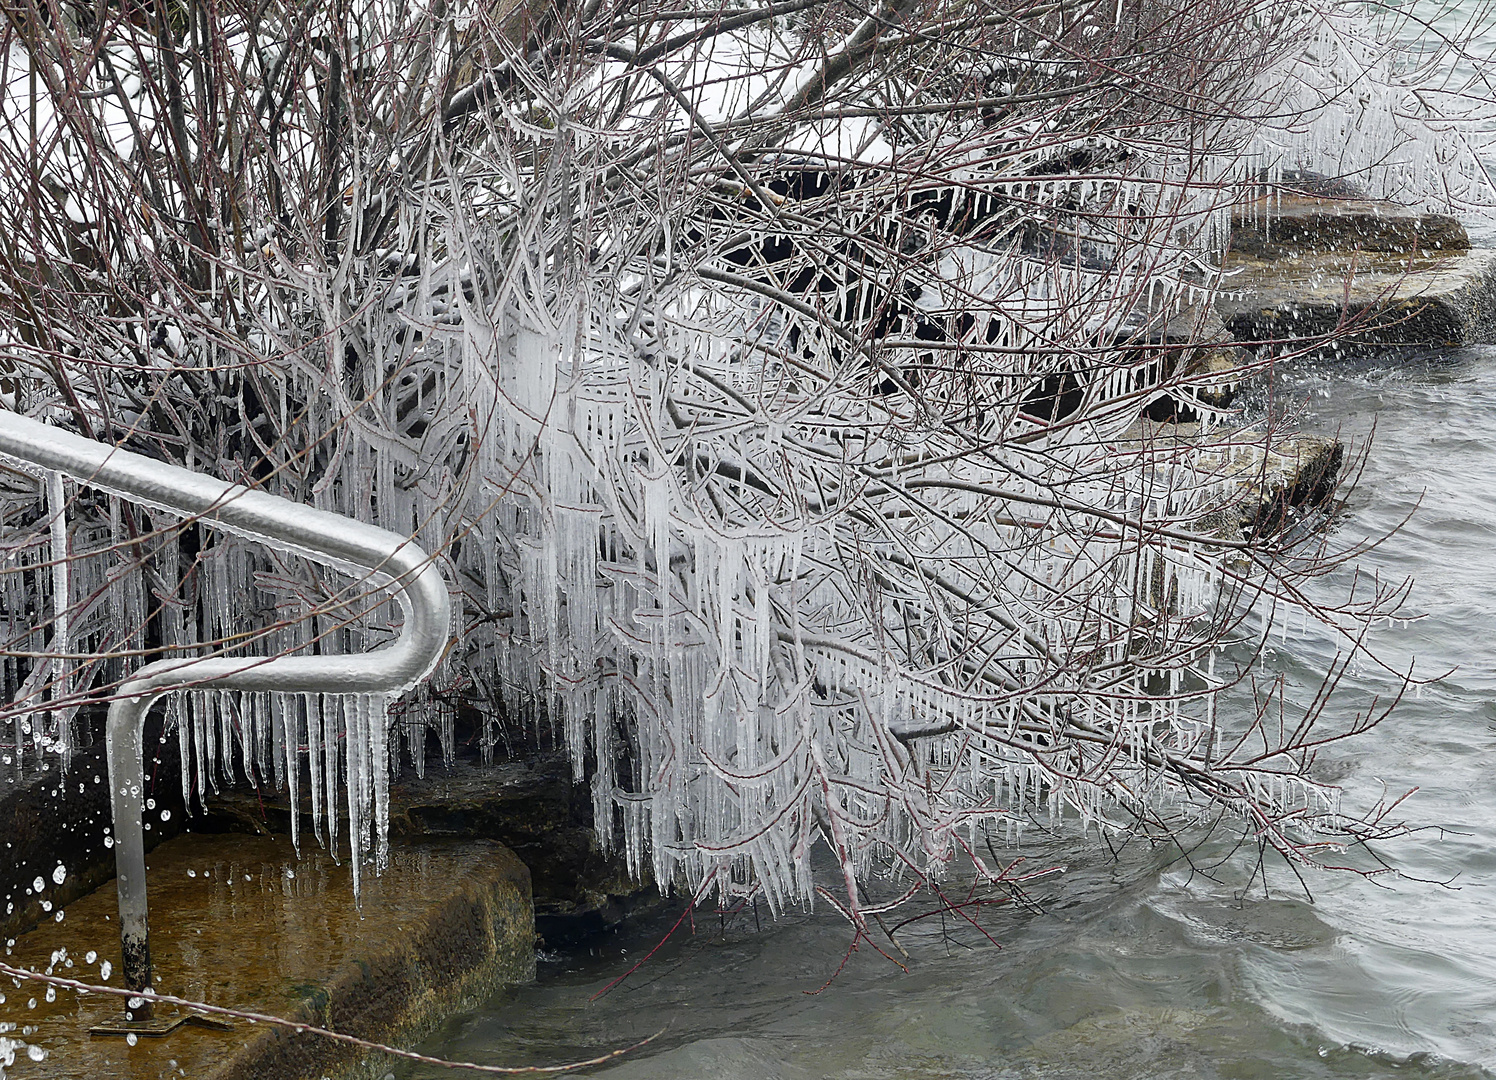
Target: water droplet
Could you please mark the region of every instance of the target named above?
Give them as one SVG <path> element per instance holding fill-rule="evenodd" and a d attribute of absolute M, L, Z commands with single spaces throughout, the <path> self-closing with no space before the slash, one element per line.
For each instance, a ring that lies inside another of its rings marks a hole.
<path fill-rule="evenodd" d="M 189 868 L 186 872 L 189 878 L 196 878 L 197 875 L 195 870 Z"/>
<path fill-rule="evenodd" d="M 45 1059 L 47 1055 L 47 1051 L 39 1046 L 33 1044 L 28 1046 L 27 1051 L 28 1058 L 34 1062 L 39 1062 Z"/>
<path fill-rule="evenodd" d="M 85 956 L 85 961 L 90 964 L 93 964 L 97 958 L 97 952 L 94 950 L 88 950 Z"/>
<path fill-rule="evenodd" d="M 160 817 L 163 822 L 169 821 L 171 817 L 171 812 L 168 808 L 161 811 Z"/>
<path fill-rule="evenodd" d="M 133 1032 L 127 1034 L 126 1040 L 128 1045 L 132 1047 L 136 1045 L 138 1040 L 137 1035 Z"/>
<path fill-rule="evenodd" d="M 65 866 L 60 863 L 52 872 L 51 876 L 54 884 L 59 885 L 63 884 L 67 873 Z"/>
<path fill-rule="evenodd" d="M 107 981 L 112 973 L 112 964 L 107 959 L 100 966 L 100 979 Z"/>
<path fill-rule="evenodd" d="M 45 1001 L 52 1002 L 56 1000 L 56 990 L 55 986 L 51 986 L 49 985 L 45 993 Z"/>
<path fill-rule="evenodd" d="M 45 881 L 40 875 L 33 880 L 32 887 L 33 891 L 38 893 L 44 890 L 45 886 Z"/>

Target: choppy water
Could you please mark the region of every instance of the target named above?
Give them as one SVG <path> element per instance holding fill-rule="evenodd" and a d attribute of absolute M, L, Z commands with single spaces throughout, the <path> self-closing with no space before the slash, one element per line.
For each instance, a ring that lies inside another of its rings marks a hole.
<path fill-rule="evenodd" d="M 1248 861 L 1239 857 L 1214 881 L 1190 876 L 1161 852 L 1127 851 L 1115 860 L 1076 845 L 1029 853 L 1070 866 L 1063 878 L 1038 889 L 1043 913 L 1011 911 L 989 922 L 1001 950 L 949 920 L 931 919 L 903 935 L 911 954 L 907 973 L 863 949 L 824 993 L 812 995 L 840 964 L 850 937 L 832 913 L 788 917 L 757 930 L 750 912 L 725 925 L 699 915 L 623 985 L 595 1002 L 591 996 L 655 945 L 681 910 L 635 927 L 591 952 L 545 962 L 539 984 L 504 992 L 446 1027 L 425 1048 L 445 1056 L 512 1065 L 586 1058 L 666 1029 L 658 1041 L 600 1072 L 640 1078 L 1231 1077 L 1476 1077 L 1496 1074 L 1496 417 L 1496 347 L 1441 357 L 1405 356 L 1280 371 L 1278 391 L 1307 404 L 1306 425 L 1359 440 L 1376 427 L 1361 480 L 1338 521 L 1337 540 L 1380 535 L 1412 517 L 1360 564 L 1387 577 L 1415 576 L 1412 605 L 1428 617 L 1375 631 L 1374 646 L 1395 666 L 1417 658 L 1421 671 L 1454 673 L 1405 701 L 1389 721 L 1324 762 L 1357 800 L 1418 787 L 1404 815 L 1429 828 L 1388 849 L 1406 877 L 1373 882 L 1345 873 L 1313 876 L 1314 904 L 1278 877 L 1242 896 Z M 1269 650 L 1266 663 L 1304 693 L 1331 661 L 1333 641 L 1311 631 Z M 1393 682 L 1370 667 L 1347 676 L 1336 714 L 1342 721 Z M 1323 584 L 1327 596 L 1346 583 L 1343 575 Z"/>

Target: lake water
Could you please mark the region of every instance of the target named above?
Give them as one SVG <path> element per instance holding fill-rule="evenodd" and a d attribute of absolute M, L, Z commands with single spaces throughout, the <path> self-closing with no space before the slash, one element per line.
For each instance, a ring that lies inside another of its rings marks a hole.
<path fill-rule="evenodd" d="M 1126 850 L 1116 859 L 1075 843 L 1027 852 L 1069 866 L 1063 877 L 1036 890 L 1043 911 L 1010 911 L 986 922 L 1002 949 L 948 919 L 933 918 L 902 934 L 911 955 L 905 972 L 864 947 L 819 995 L 849 945 L 848 928 L 830 912 L 759 921 L 748 911 L 724 923 L 700 912 L 625 983 L 594 1002 L 593 996 L 655 945 L 679 916 L 681 905 L 587 951 L 543 962 L 539 984 L 507 991 L 450 1024 L 424 1048 L 444 1056 L 515 1065 L 587 1058 L 666 1029 L 656 1042 L 601 1071 L 601 1075 L 644 1078 L 1263 1077 L 1487 1076 L 1496 1065 L 1496 439 L 1496 348 L 1479 348 L 1439 357 L 1401 356 L 1323 366 L 1300 364 L 1279 372 L 1280 388 L 1311 409 L 1305 424 L 1359 441 L 1377 425 L 1363 475 L 1337 524 L 1337 541 L 1380 535 L 1413 517 L 1360 564 L 1394 577 L 1416 576 L 1411 603 L 1426 619 L 1377 629 L 1374 644 L 1387 660 L 1455 673 L 1406 700 L 1387 723 L 1322 763 L 1356 799 L 1418 787 L 1404 815 L 1426 828 L 1386 849 L 1405 876 L 1371 881 L 1343 872 L 1312 875 L 1313 903 L 1279 873 L 1245 891 L 1248 859 L 1230 861 L 1213 880 L 1189 875 L 1162 851 Z M 1300 689 L 1314 684 L 1334 653 L 1329 638 L 1308 632 L 1268 651 L 1265 664 Z M 1348 675 L 1336 716 L 1343 720 L 1392 683 L 1372 670 Z"/>
<path fill-rule="evenodd" d="M 1064 863 L 1065 875 L 1034 890 L 1041 910 L 1009 910 L 983 919 L 1001 949 L 951 919 L 930 918 L 900 934 L 910 954 L 904 971 L 865 947 L 817 994 L 843 960 L 851 935 L 830 911 L 769 919 L 764 911 L 723 919 L 699 912 L 624 983 L 596 1000 L 593 996 L 657 945 L 683 911 L 681 903 L 581 952 L 547 959 L 536 985 L 506 990 L 443 1029 L 421 1048 L 445 1057 L 508 1065 L 544 1064 L 594 1057 L 663 1031 L 656 1041 L 589 1075 L 660 1080 L 1027 1078 L 1484 1077 L 1496 1075 L 1496 347 L 1436 356 L 1401 355 L 1338 364 L 1290 364 L 1277 373 L 1278 390 L 1305 406 L 1304 426 L 1362 443 L 1375 426 L 1363 473 L 1335 527 L 1337 541 L 1379 536 L 1408 520 L 1359 564 L 1391 578 L 1415 577 L 1409 606 L 1427 617 L 1375 631 L 1374 646 L 1387 660 L 1451 674 L 1404 701 L 1386 724 L 1321 762 L 1355 801 L 1417 789 L 1401 815 L 1424 828 L 1385 849 L 1402 875 L 1369 880 L 1344 872 L 1310 876 L 1313 901 L 1280 873 L 1246 886 L 1250 860 L 1237 855 L 1211 879 L 1189 874 L 1162 851 L 1126 850 L 1117 858 L 1073 842 L 1025 850 L 1035 863 Z M 1330 638 L 1311 631 L 1268 651 L 1265 664 L 1301 693 L 1316 684 L 1335 652 Z M 1373 670 L 1352 670 L 1331 716 L 1343 721 L 1393 683 Z M 1496 246 L 1496 217 L 1466 220 L 1479 244 Z M 448 1076 L 446 1071 L 404 1067 L 399 1078 Z M 1343 576 L 1323 583 L 1326 597 L 1345 585 Z"/>

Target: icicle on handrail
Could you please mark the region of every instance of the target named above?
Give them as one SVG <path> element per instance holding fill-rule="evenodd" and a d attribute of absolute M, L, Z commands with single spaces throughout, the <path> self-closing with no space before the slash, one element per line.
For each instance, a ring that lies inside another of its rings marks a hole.
<path fill-rule="evenodd" d="M 0 453 L 34 469 L 68 474 L 81 483 L 157 509 L 197 518 L 204 523 L 360 576 L 371 586 L 393 590 L 405 620 L 396 643 L 363 655 L 171 658 L 146 665 L 120 687 L 108 710 L 107 737 L 125 986 L 138 991 L 151 985 L 143 835 L 143 723 L 155 699 L 170 690 L 206 686 L 215 690 L 268 691 L 366 695 L 399 692 L 429 675 L 447 645 L 450 617 L 448 589 L 433 561 L 408 538 L 376 527 L 121 450 L 9 412 L 0 412 Z M 132 1020 L 149 1017 L 149 1002 L 128 1011 Z"/>

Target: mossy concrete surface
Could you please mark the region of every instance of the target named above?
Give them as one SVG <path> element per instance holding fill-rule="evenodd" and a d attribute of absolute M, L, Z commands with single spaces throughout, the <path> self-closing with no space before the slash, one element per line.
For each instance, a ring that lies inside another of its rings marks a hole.
<path fill-rule="evenodd" d="M 156 990 L 185 998 L 308 1022 L 373 1041 L 409 1046 L 454 1012 L 471 1006 L 499 985 L 532 980 L 536 969 L 529 871 L 505 846 L 488 840 L 394 845 L 389 866 L 379 877 L 368 867 L 356 906 L 347 859 L 337 864 L 306 836 L 299 860 L 286 837 L 187 834 L 162 844 L 148 858 L 151 928 Z M 89 1027 L 122 1013 L 122 999 L 60 990 L 50 1002 L 41 983 L 5 984 L 0 1012 L 5 1038 L 25 1041 L 5 1074 L 11 1078 L 155 1080 L 166 1077 L 222 1080 L 381 1077 L 393 1066 L 388 1056 L 280 1028 L 238 1022 L 230 1033 L 183 1026 L 163 1039 L 90 1036 Z M 62 921 L 43 924 L 8 946 L 8 962 L 90 982 L 121 983 L 115 892 L 111 884 L 70 904 Z M 31 1045 L 47 1052 L 39 1063 L 26 1056 Z"/>
<path fill-rule="evenodd" d="M 565 947 L 617 926 L 629 915 L 663 902 L 653 882 L 631 880 L 620 853 L 600 850 L 592 825 L 592 804 L 587 784 L 574 782 L 569 756 L 560 752 L 534 752 L 521 759 L 482 765 L 472 758 L 460 758 L 450 766 L 429 762 L 424 779 L 407 774 L 391 788 L 390 835 L 410 841 L 439 838 L 496 840 L 515 852 L 530 869 L 539 942 L 546 949 Z M 192 818 L 193 831 L 268 833 L 286 834 L 290 827 L 290 808 L 284 792 L 259 794 L 240 785 L 210 798 L 207 818 Z M 310 821 L 310 802 L 303 796 L 301 807 L 302 828 Z"/>

